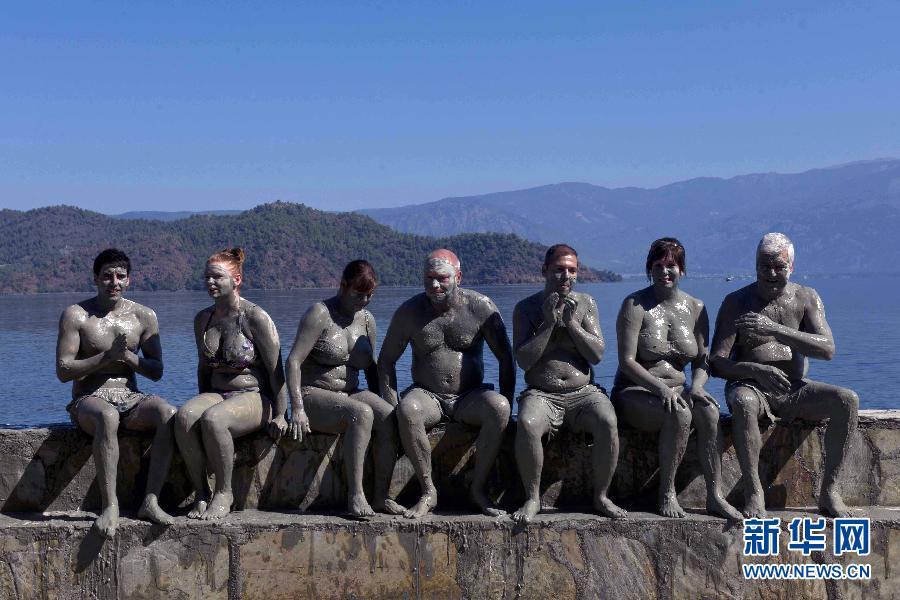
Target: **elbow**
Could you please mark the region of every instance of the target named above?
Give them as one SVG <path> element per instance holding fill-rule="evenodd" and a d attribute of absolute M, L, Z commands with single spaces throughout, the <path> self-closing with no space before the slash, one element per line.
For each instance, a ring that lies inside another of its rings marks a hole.
<path fill-rule="evenodd" d="M 720 357 L 711 356 L 708 361 L 708 365 L 709 375 L 714 377 L 725 378 L 720 368 Z"/>
<path fill-rule="evenodd" d="M 61 361 L 56 364 L 56 374 L 58 379 L 63 383 L 68 383 L 74 379 L 69 370 L 68 366 L 65 362 Z"/>
<path fill-rule="evenodd" d="M 829 361 L 833 359 L 835 355 L 835 348 L 833 344 L 829 344 L 828 346 L 823 349 L 821 356 L 823 360 Z"/>

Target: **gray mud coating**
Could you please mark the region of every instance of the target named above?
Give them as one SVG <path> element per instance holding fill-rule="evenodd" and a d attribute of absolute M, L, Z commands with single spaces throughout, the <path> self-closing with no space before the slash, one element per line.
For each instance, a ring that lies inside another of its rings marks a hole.
<path fill-rule="evenodd" d="M 481 428 L 476 443 L 476 467 L 470 490 L 471 497 L 480 510 L 488 514 L 499 514 L 485 490 L 488 473 L 496 458 L 509 418 L 515 379 L 515 372 L 510 343 L 500 314 L 493 302 L 481 293 L 459 287 L 462 277 L 461 264 L 453 252 L 442 249 L 432 252 L 426 259 L 423 271 L 424 292 L 402 303 L 393 316 L 378 359 L 378 369 L 383 398 L 397 407 L 398 426 L 403 447 L 411 462 L 422 490 L 420 501 L 404 515 L 418 519 L 437 505 L 437 493 L 431 476 L 431 450 L 426 432 L 444 417 Z M 413 387 L 400 398 L 396 386 L 396 363 L 409 344 L 412 348 L 412 371 Z M 483 352 L 485 341 L 500 364 L 499 393 L 482 387 L 484 374 Z"/>
<path fill-rule="evenodd" d="M 825 464 L 818 501 L 820 509 L 828 516 L 847 516 L 851 514 L 840 494 L 837 481 L 852 436 L 857 427 L 859 399 L 852 390 L 806 379 L 807 357 L 830 360 L 835 351 L 833 336 L 825 316 L 824 305 L 815 290 L 789 281 L 793 271 L 794 247 L 786 235 L 770 232 L 761 238 L 756 255 L 756 281 L 730 294 L 724 299 L 717 318 L 711 361 L 716 375 L 730 381 L 725 393 L 734 416 L 735 445 L 741 466 L 745 501 L 744 514 L 749 517 L 766 515 L 763 488 L 758 472 L 761 444 L 759 422 L 760 418 L 815 421 L 828 419 L 824 440 Z"/>
<path fill-rule="evenodd" d="M 554 254 L 552 247 L 541 270 L 546 280 L 543 290 L 517 303 L 514 310 L 514 345 L 516 361 L 525 372 L 525 380 L 529 387 L 520 397 L 515 446 L 515 456 L 526 494 L 525 503 L 513 515 L 514 521 L 524 524 L 532 520 L 541 508 L 540 481 L 544 458 L 543 437 L 563 427 L 591 433 L 593 438 L 592 463 L 595 509 L 606 516 L 621 517 L 626 513 L 610 501 L 607 495 L 618 457 L 618 436 L 615 414 L 609 400 L 599 388 L 589 387 L 593 382 L 592 366 L 600 361 L 605 349 L 594 298 L 573 290 L 577 279 L 578 261 L 574 254 Z"/>
<path fill-rule="evenodd" d="M 118 430 L 155 431 L 146 495 L 138 515 L 157 523 L 171 524 L 171 517 L 159 507 L 158 498 L 171 462 L 174 445 L 171 421 L 176 409 L 159 397 L 138 394 L 136 373 L 157 381 L 164 373 L 157 317 L 151 309 L 122 297 L 130 281 L 130 263 L 124 254 L 108 249 L 97 257 L 99 269 L 94 275 L 97 295 L 66 308 L 60 319 L 56 356 L 57 374 L 61 382 L 73 381 L 73 402 L 69 412 L 77 426 L 93 438 L 92 453 L 95 462 L 102 506 L 100 515 L 94 524 L 95 530 L 104 537 L 114 537 L 119 518 L 119 503 L 116 491 L 116 476 L 119 460 Z M 116 407 L 118 399 L 127 403 Z"/>

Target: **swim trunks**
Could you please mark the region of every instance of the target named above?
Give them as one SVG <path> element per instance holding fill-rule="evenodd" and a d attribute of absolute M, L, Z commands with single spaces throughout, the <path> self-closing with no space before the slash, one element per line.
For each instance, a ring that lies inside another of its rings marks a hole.
<path fill-rule="evenodd" d="M 604 388 L 591 383 L 573 391 L 565 392 L 549 392 L 530 387 L 525 389 L 518 397 L 518 414 L 522 414 L 528 406 L 535 402 L 540 402 L 546 409 L 545 413 L 549 422 L 549 438 L 552 439 L 563 426 L 571 428 L 572 422 L 578 422 L 584 410 L 609 402 Z"/>
<path fill-rule="evenodd" d="M 401 395 L 401 400 L 409 393 L 414 390 L 421 392 L 435 401 L 441 412 L 442 416 L 442 421 L 452 420 L 454 411 L 457 404 L 464 400 L 475 392 L 487 390 L 494 390 L 493 384 L 482 384 L 468 390 L 461 394 L 443 393 L 433 392 L 425 388 L 413 384 L 404 390 Z"/>

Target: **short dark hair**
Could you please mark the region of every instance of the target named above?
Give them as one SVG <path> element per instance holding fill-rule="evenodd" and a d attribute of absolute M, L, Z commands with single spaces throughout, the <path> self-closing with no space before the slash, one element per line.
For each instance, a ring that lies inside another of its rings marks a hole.
<path fill-rule="evenodd" d="M 95 276 L 99 275 L 103 266 L 109 264 L 115 266 L 125 266 L 126 273 L 130 275 L 131 267 L 131 262 L 127 255 L 121 250 L 114 248 L 108 248 L 98 254 L 93 263 L 93 272 Z"/>
<path fill-rule="evenodd" d="M 367 293 L 374 291 L 377 286 L 377 277 L 373 267 L 369 262 L 363 259 L 357 259 L 347 264 L 342 272 L 341 282 L 349 289 Z"/>
<path fill-rule="evenodd" d="M 664 237 L 656 240 L 652 243 L 647 257 L 645 270 L 648 280 L 650 276 L 652 264 L 658 260 L 668 258 L 672 259 L 678 266 L 682 274 L 686 274 L 685 259 L 686 254 L 684 248 L 680 241 L 675 238 L 669 237 Z"/>
<path fill-rule="evenodd" d="M 564 256 L 568 255 L 575 256 L 577 260 L 578 255 L 574 248 L 566 244 L 560 243 L 559 244 L 555 244 L 549 247 L 545 254 L 543 266 L 546 267 L 555 259 L 560 256 Z"/>

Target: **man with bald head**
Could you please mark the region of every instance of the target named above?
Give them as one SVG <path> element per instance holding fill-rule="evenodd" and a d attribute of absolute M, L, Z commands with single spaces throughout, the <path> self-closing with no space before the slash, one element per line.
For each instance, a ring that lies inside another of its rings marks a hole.
<path fill-rule="evenodd" d="M 451 250 L 441 249 L 430 253 L 424 264 L 424 291 L 403 303 L 393 316 L 378 359 L 379 378 L 384 399 L 396 406 L 400 437 L 421 486 L 422 494 L 417 504 L 404 513 L 407 518 L 420 518 L 434 509 L 437 503 L 437 492 L 431 476 L 431 449 L 426 431 L 443 420 L 451 420 L 481 428 L 477 439 L 474 475 L 469 496 L 485 515 L 498 516 L 504 512 L 495 507 L 486 490 L 488 473 L 496 458 L 509 417 L 515 382 L 515 370 L 510 343 L 503 321 L 495 304 L 483 294 L 459 287 L 462 275 L 459 259 Z M 412 347 L 412 385 L 403 392 L 398 402 L 396 364 L 409 343 Z M 500 394 L 484 382 L 483 348 L 485 341 L 498 360 Z"/>
<path fill-rule="evenodd" d="M 771 421 L 801 419 L 808 421 L 828 420 L 825 435 L 825 463 L 818 505 L 825 515 L 843 517 L 851 514 L 838 492 L 837 480 L 851 437 L 857 426 L 858 396 L 848 389 L 811 380 L 806 377 L 809 357 L 829 360 L 834 356 L 835 347 L 831 330 L 826 320 L 823 304 L 815 290 L 789 281 L 794 265 L 794 246 L 784 233 L 767 233 L 759 242 L 756 257 L 756 282 L 728 295 L 719 310 L 712 346 L 710 362 L 714 374 L 727 380 L 726 399 L 732 411 L 735 445 L 741 468 L 746 503 L 744 513 L 748 517 L 761 517 L 766 515 L 763 490 L 759 477 L 758 466 L 761 441 L 758 421 L 765 418 Z"/>

